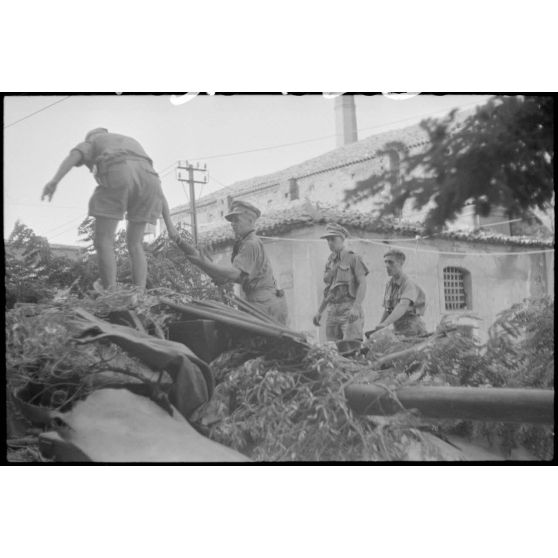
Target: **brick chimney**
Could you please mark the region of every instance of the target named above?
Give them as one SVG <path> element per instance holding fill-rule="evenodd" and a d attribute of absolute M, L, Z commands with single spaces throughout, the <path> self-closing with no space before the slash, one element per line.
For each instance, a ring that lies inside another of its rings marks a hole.
<path fill-rule="evenodd" d="M 354 95 L 341 95 L 335 98 L 335 116 L 336 142 L 337 147 L 352 143 L 358 141 Z"/>

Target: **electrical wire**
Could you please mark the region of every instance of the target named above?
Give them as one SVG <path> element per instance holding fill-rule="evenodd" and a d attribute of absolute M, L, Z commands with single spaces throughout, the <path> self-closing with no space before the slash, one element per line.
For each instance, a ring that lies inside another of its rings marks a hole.
<path fill-rule="evenodd" d="M 190 157 L 189 160 L 197 161 L 200 160 L 207 160 L 257 152 L 298 145 L 332 138 L 337 136 L 335 134 L 302 140 L 295 142 L 280 144 L 236 152 L 232 152 L 215 155 L 209 155 L 201 157 Z M 379 125 L 363 128 L 359 128 L 359 131 L 366 131 L 374 129 L 382 128 L 393 125 L 437 114 L 450 112 L 446 109 L 438 111 L 425 113 L 407 118 Z M 470 103 L 459 107 L 458 108 L 458 112 L 470 106 L 475 105 L 479 103 Z"/>
<path fill-rule="evenodd" d="M 16 202 L 6 201 L 8 202 L 4 202 L 4 205 L 15 206 L 34 207 L 38 207 L 50 209 L 82 209 L 82 206 L 61 206 L 49 204 L 50 205 L 40 204 L 36 204 Z"/>
<path fill-rule="evenodd" d="M 441 110 L 432 112 L 424 113 L 403 119 L 402 119 L 385 124 L 369 127 L 363 128 L 359 128 L 359 131 L 364 131 L 381 128 L 392 125 L 410 121 L 412 120 L 424 118 L 429 116 L 433 116 L 439 114 L 445 114 L 449 113 L 452 109 L 441 109 Z M 460 112 L 467 108 L 478 105 L 481 103 L 475 102 L 457 106 L 457 112 Z"/>
<path fill-rule="evenodd" d="M 319 141 L 336 137 L 336 134 L 330 134 L 330 135 L 318 137 L 282 144 L 280 144 L 247 150 L 200 157 L 192 157 L 188 160 L 198 161 L 199 160 L 208 160 L 233 156 L 269 150 Z M 447 108 L 439 111 L 425 113 L 379 125 L 357 129 L 361 132 L 385 127 L 425 117 L 448 112 Z M 161 179 L 173 171 L 176 164 L 176 162 L 165 167 L 158 172 Z M 458 106 L 458 112 L 471 106 L 478 105 L 478 102 Z M 218 183 L 225 187 L 220 181 L 216 179 Z"/>
<path fill-rule="evenodd" d="M 60 231 L 53 235 L 51 233 L 49 236 L 50 239 L 56 238 L 70 231 L 76 227 L 77 221 L 70 226 Z M 80 217 L 79 221 L 83 221 L 83 217 Z M 46 236 L 46 235 L 47 234 L 43 235 Z"/>
<path fill-rule="evenodd" d="M 6 129 L 33 116 L 57 104 L 67 100 L 72 96 L 69 95 L 67 96 L 62 98 L 50 104 L 19 119 L 4 126 L 3 128 Z"/>
<path fill-rule="evenodd" d="M 173 164 L 172 168 L 171 168 L 165 172 L 161 173 L 159 173 L 159 177 L 162 178 L 168 175 L 172 172 L 176 170 L 175 164 Z"/>
<path fill-rule="evenodd" d="M 393 244 L 389 244 L 389 248 L 396 248 L 413 252 L 426 253 L 456 256 L 454 255 L 475 257 L 490 256 L 500 257 L 509 256 L 518 256 L 536 254 L 549 253 L 554 252 L 554 249 L 531 250 L 511 252 L 457 252 L 422 249 L 415 246 L 400 246 Z M 350 241 L 362 242 L 381 246 L 387 248 L 386 242 L 398 242 L 407 241 L 407 239 L 396 238 L 392 239 L 384 239 L 374 240 L 362 238 L 355 238 L 351 237 Z M 323 239 L 309 239 L 289 238 L 262 236 L 257 236 L 263 240 L 268 240 L 290 242 L 307 242 L 305 243 L 319 242 L 323 243 Z M 409 239 L 417 244 L 422 239 Z"/>
<path fill-rule="evenodd" d="M 226 185 L 224 184 L 212 174 L 209 175 L 210 180 L 214 180 L 219 185 L 222 187 L 226 187 Z"/>
<path fill-rule="evenodd" d="M 333 135 L 318 137 L 285 144 L 280 144 L 257 149 L 203 157 L 195 158 L 191 158 L 191 160 L 205 160 L 225 157 L 248 153 L 270 150 L 287 146 L 297 145 L 336 137 L 334 133 Z M 360 132 L 364 131 L 381 128 L 388 126 L 426 117 L 448 112 L 446 108 L 439 111 L 426 113 L 380 125 L 373 126 L 359 129 Z M 458 106 L 458 112 L 459 112 L 471 106 L 479 104 L 476 102 Z M 227 187 L 212 175 L 209 176 L 218 183 L 222 187 Z M 201 192 L 203 189 L 203 184 L 198 197 L 201 198 Z M 165 176 L 168 172 L 160 176 Z"/>
<path fill-rule="evenodd" d="M 44 235 L 46 235 L 58 230 L 62 228 L 62 227 L 66 227 L 71 224 L 72 224 L 72 226 L 79 221 L 81 221 L 84 219 L 83 215 L 79 215 L 81 216 L 71 219 L 71 220 L 64 223 L 45 232 Z M 69 226 L 68 231 L 70 227 Z"/>
<path fill-rule="evenodd" d="M 239 155 L 263 151 L 271 150 L 284 147 L 297 145 L 328 139 L 336 135 L 329 135 L 326 136 L 293 142 L 289 143 L 281 144 L 248 150 L 227 153 L 200 157 L 193 157 L 188 160 L 207 160 Z"/>
<path fill-rule="evenodd" d="M 288 143 L 242 151 L 194 158 L 190 158 L 190 160 L 206 160 L 257 152 L 275 149 L 290 146 L 298 145 L 333 138 L 335 134 L 331 135 L 314 138 Z M 360 129 L 358 131 L 363 131 L 380 128 L 412 120 L 428 116 L 448 111 L 445 109 L 437 112 L 431 112 L 384 124 Z M 9 127 L 70 98 L 72 96 L 67 96 L 19 119 L 3 127 L 5 128 Z M 171 173 L 175 169 L 176 162 L 173 162 L 162 169 L 159 174 L 161 178 Z M 55 228 L 45 234 L 49 233 L 76 221 L 76 218 Z M 477 102 L 459 106 L 458 111 L 471 106 L 478 104 Z M 225 187 L 219 180 L 215 179 L 218 184 Z M 55 237 L 67 231 L 65 230 L 56 234 Z M 189 197 L 183 186 L 185 196 Z"/>
<path fill-rule="evenodd" d="M 171 172 L 175 169 L 177 163 L 175 162 L 173 162 L 165 167 L 159 171 L 157 171 L 160 177 L 165 175 Z"/>

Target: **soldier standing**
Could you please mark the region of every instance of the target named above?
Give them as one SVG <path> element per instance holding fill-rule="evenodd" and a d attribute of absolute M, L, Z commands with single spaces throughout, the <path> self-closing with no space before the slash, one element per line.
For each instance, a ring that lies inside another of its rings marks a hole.
<path fill-rule="evenodd" d="M 387 283 L 384 298 L 384 312 L 380 323 L 373 331 L 367 332 L 367 336 L 374 332 L 393 324 L 394 333 L 408 337 L 425 335 L 427 331 L 422 316 L 425 310 L 425 295 L 422 289 L 407 276 L 402 270 L 405 260 L 405 255 L 401 250 L 393 249 L 385 253 L 384 258 L 387 273 L 390 279 Z"/>
<path fill-rule="evenodd" d="M 313 320 L 314 325 L 319 326 L 323 312 L 327 306 L 328 311 L 326 323 L 326 337 L 328 341 L 353 340 L 362 340 L 363 334 L 364 316 L 362 306 L 366 293 L 366 276 L 369 272 L 366 266 L 359 255 L 345 248 L 345 241 L 348 236 L 347 230 L 339 224 L 331 223 L 326 226 L 326 234 L 321 237 L 326 239 L 331 252 L 324 273 L 324 281 L 326 285 L 322 302 Z"/>
<path fill-rule="evenodd" d="M 94 242 L 99 264 L 99 270 L 103 287 L 109 289 L 116 287 L 116 259 L 114 249 L 114 238 L 119 221 L 126 215 L 128 223 L 126 237 L 134 284 L 145 289 L 147 274 L 147 266 L 145 253 L 143 247 L 143 239 L 147 223 L 155 224 L 161 215 L 164 198 L 159 177 L 153 167 L 152 161 L 143 148 L 134 138 L 110 132 L 104 128 L 96 128 L 87 134 L 84 141 L 73 148 L 63 161 L 54 176 L 44 187 L 41 200 L 46 198 L 50 201 L 63 177 L 73 168 L 85 165 L 93 173 L 97 183 L 97 187 L 89 202 L 89 215 L 95 217 Z"/>
<path fill-rule="evenodd" d="M 235 235 L 236 241 L 233 248 L 230 265 L 217 264 L 211 261 L 193 247 L 180 239 L 178 233 L 171 223 L 169 235 L 185 253 L 189 260 L 213 278 L 218 284 L 229 281 L 239 283 L 246 300 L 283 325 L 287 323 L 287 306 L 283 291 L 277 288 L 271 265 L 266 253 L 262 242 L 255 233 L 255 223 L 261 214 L 260 210 L 250 203 L 236 199 L 231 205 L 230 212 L 224 217 L 230 222 Z"/>

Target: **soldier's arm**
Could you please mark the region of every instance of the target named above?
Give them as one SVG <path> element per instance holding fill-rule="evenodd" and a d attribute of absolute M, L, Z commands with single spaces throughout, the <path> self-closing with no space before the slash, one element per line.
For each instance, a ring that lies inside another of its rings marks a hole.
<path fill-rule="evenodd" d="M 328 297 L 324 296 L 316 314 L 314 315 L 313 320 L 313 324 L 317 327 L 320 325 L 321 317 L 326 308 L 328 304 L 327 298 Z"/>
<path fill-rule="evenodd" d="M 358 287 L 357 291 L 355 296 L 354 307 L 360 307 L 364 300 L 366 293 L 366 287 L 367 289 L 366 281 L 364 276 L 358 277 L 357 275 L 356 279 Z"/>
<path fill-rule="evenodd" d="M 162 216 L 166 226 L 169 238 L 175 242 L 175 243 L 186 256 L 199 256 L 199 252 L 194 245 L 181 238 L 178 231 L 172 222 L 170 215 L 170 211 L 166 197 L 163 196 Z"/>
<path fill-rule="evenodd" d="M 178 237 L 178 232 L 171 220 L 170 215 L 170 211 L 167 200 L 165 196 L 163 196 L 162 216 L 169 236 L 172 240 L 176 240 Z"/>
<path fill-rule="evenodd" d="M 210 261 L 201 254 L 198 256 L 189 256 L 190 260 L 213 278 L 222 281 L 233 281 L 240 284 L 244 279 L 252 276 L 256 272 L 258 257 L 258 247 L 252 243 L 248 243 L 243 245 L 231 264 L 218 264 Z"/>
<path fill-rule="evenodd" d="M 355 281 L 357 285 L 357 290 L 355 294 L 355 299 L 352 310 L 352 314 L 356 316 L 365 298 L 367 285 L 366 284 L 366 275 L 368 274 L 368 270 L 361 258 L 355 255 L 355 257 L 352 266 L 353 272 L 355 276 Z"/>
<path fill-rule="evenodd" d="M 218 264 L 211 261 L 201 255 L 195 256 L 187 256 L 189 260 L 196 265 L 206 273 L 212 277 L 220 281 L 229 281 L 240 282 L 242 272 L 234 266 Z"/>
<path fill-rule="evenodd" d="M 50 201 L 59 183 L 70 170 L 81 162 L 82 154 L 78 151 L 72 150 L 64 160 L 63 160 L 54 176 L 45 186 L 42 193 L 41 199 L 42 201 L 47 196 L 49 201 Z"/>
<path fill-rule="evenodd" d="M 257 271 L 258 259 L 258 246 L 251 243 L 245 243 L 233 260 L 231 264 L 217 264 L 204 258 L 202 254 L 200 258 L 190 258 L 194 263 L 211 276 L 226 281 L 233 281 L 240 284 L 244 279 L 251 277 Z"/>
<path fill-rule="evenodd" d="M 408 299 L 401 299 L 399 303 L 395 307 L 391 313 L 385 318 L 383 318 L 381 322 L 377 327 L 382 328 L 386 327 L 392 324 L 401 318 L 408 310 L 412 302 Z"/>

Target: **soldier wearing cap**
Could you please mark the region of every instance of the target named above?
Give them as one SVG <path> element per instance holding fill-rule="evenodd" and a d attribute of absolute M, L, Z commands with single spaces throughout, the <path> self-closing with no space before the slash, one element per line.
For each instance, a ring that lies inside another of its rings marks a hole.
<path fill-rule="evenodd" d="M 326 234 L 321 237 L 327 240 L 331 253 L 326 265 L 324 275 L 325 288 L 323 299 L 318 311 L 313 320 L 314 325 L 319 326 L 322 314 L 327 306 L 328 312 L 326 323 L 326 336 L 328 341 L 353 340 L 362 340 L 364 319 L 362 304 L 366 294 L 366 276 L 369 272 L 361 257 L 345 247 L 345 241 L 348 236 L 347 230 L 339 224 L 331 223 L 326 226 Z"/>
<path fill-rule="evenodd" d="M 427 333 L 426 327 L 422 317 L 425 310 L 425 295 L 422 289 L 407 276 L 402 270 L 405 260 L 405 255 L 401 250 L 391 249 L 383 255 L 387 273 L 390 279 L 387 283 L 383 302 L 384 312 L 379 325 L 371 332 L 367 332 L 367 337 L 373 332 L 384 328 L 393 325 L 394 333 L 408 337 L 419 336 Z"/>
<path fill-rule="evenodd" d="M 147 265 L 142 243 L 147 223 L 155 224 L 162 211 L 164 198 L 159 177 L 153 167 L 152 161 L 143 148 L 136 140 L 130 137 L 110 132 L 105 128 L 96 128 L 87 133 L 84 141 L 73 148 L 61 164 L 53 178 L 44 187 L 41 199 L 47 198 L 50 202 L 60 181 L 72 168 L 84 165 L 93 173 L 97 183 L 97 187 L 89 203 L 89 215 L 95 217 L 94 242 L 97 254 L 101 279 L 104 288 L 108 289 L 116 287 L 116 262 L 114 250 L 114 238 L 119 221 L 126 215 L 128 221 L 127 230 L 127 244 L 130 257 L 134 285 L 145 288 L 147 276 Z"/>
<path fill-rule="evenodd" d="M 230 222 L 236 238 L 231 258 L 231 265 L 218 264 L 208 260 L 200 253 L 191 255 L 191 246 L 189 251 L 184 250 L 188 258 L 195 264 L 211 276 L 216 282 L 233 281 L 240 284 L 243 293 L 247 301 L 257 307 L 280 323 L 286 325 L 287 321 L 287 307 L 283 292 L 277 288 L 271 265 L 264 249 L 263 242 L 255 235 L 255 223 L 261 214 L 260 210 L 250 203 L 236 199 L 231 205 L 230 212 L 224 217 Z M 176 237 L 175 231 L 169 232 L 172 237 Z"/>

